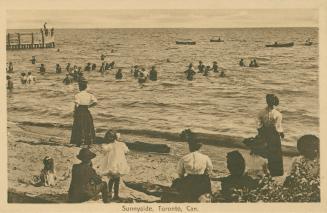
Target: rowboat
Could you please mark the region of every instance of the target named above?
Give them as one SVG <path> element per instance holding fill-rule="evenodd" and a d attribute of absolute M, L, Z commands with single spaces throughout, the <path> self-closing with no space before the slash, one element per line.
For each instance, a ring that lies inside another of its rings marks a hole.
<path fill-rule="evenodd" d="M 197 42 L 190 40 L 192 39 L 179 39 L 181 40 L 177 40 L 176 43 L 176 44 L 181 45 L 195 45 L 196 43 Z"/>
<path fill-rule="evenodd" d="M 220 37 L 214 37 L 210 39 L 210 42 L 224 42 L 224 40 L 221 40 Z"/>
<path fill-rule="evenodd" d="M 264 45 L 267 47 L 290 47 L 294 46 L 294 42 L 289 42 L 291 43 L 277 43 L 269 45 Z"/>

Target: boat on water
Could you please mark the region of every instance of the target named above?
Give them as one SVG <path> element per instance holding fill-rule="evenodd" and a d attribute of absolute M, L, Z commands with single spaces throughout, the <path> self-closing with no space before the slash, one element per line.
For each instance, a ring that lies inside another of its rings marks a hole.
<path fill-rule="evenodd" d="M 196 43 L 197 42 L 190 40 L 192 39 L 178 39 L 180 40 L 176 40 L 176 44 L 179 45 L 195 45 Z"/>
<path fill-rule="evenodd" d="M 275 42 L 274 44 L 266 45 L 264 46 L 269 47 L 290 47 L 294 46 L 294 42 L 286 43 L 279 43 Z"/>
<path fill-rule="evenodd" d="M 224 42 L 224 40 L 223 40 L 219 37 L 214 37 L 210 39 L 210 42 Z"/>

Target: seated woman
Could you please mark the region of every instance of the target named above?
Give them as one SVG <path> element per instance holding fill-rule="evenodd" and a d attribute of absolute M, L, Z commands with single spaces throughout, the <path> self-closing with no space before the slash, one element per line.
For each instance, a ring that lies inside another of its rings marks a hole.
<path fill-rule="evenodd" d="M 303 135 L 297 142 L 297 148 L 301 156 L 294 157 L 292 165 L 289 174 L 286 178 L 285 183 L 284 181 L 284 186 L 289 187 L 295 187 L 295 188 L 303 186 L 304 182 L 303 181 L 307 182 L 315 181 L 319 179 L 320 166 L 319 157 L 319 138 L 313 135 Z"/>
<path fill-rule="evenodd" d="M 255 180 L 254 180 L 249 176 L 245 174 L 245 161 L 243 157 L 240 152 L 236 151 L 232 151 L 232 152 L 227 153 L 227 167 L 230 173 L 230 175 L 226 177 L 221 179 L 221 192 L 223 197 L 225 201 L 230 202 L 238 202 L 239 200 L 239 195 L 237 194 L 238 190 L 249 190 L 253 189 L 257 187 L 257 184 Z"/>
<path fill-rule="evenodd" d="M 190 130 L 187 132 L 184 131 L 184 135 L 188 143 L 189 147 L 190 153 L 182 157 L 182 158 L 178 163 L 178 174 L 180 178 L 176 179 L 173 183 L 172 188 L 178 191 L 181 198 L 180 202 L 199 202 L 200 197 L 207 194 L 211 195 L 211 184 L 209 176 L 213 168 L 212 163 L 209 157 L 199 152 L 200 147 L 201 149 L 201 144 L 194 140 L 193 134 Z"/>
<path fill-rule="evenodd" d="M 255 180 L 259 180 L 263 177 L 269 174 L 268 165 L 267 155 L 267 151 L 265 143 L 264 143 L 259 140 L 255 140 L 255 138 L 248 138 L 250 139 L 246 139 L 242 142 L 249 148 L 250 148 L 250 155 L 245 157 L 246 167 L 246 175 L 250 176 L 251 177 Z"/>
<path fill-rule="evenodd" d="M 82 161 L 80 164 L 74 164 L 72 170 L 72 178 L 68 194 L 68 201 L 72 203 L 79 203 L 84 202 L 96 196 L 101 192 L 103 202 L 106 203 L 108 202 L 108 194 L 107 183 L 101 180 L 101 178 L 92 167 L 91 159 L 92 159 L 97 155 L 86 148 L 82 148 L 77 156 L 78 159 Z"/>

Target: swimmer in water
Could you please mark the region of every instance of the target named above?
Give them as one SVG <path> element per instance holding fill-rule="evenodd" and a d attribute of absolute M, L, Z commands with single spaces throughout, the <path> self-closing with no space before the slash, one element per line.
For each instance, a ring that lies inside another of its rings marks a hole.
<path fill-rule="evenodd" d="M 188 69 L 185 71 L 183 72 L 187 74 L 187 80 L 192 81 L 193 79 L 193 77 L 196 73 L 193 68 L 193 65 L 194 64 L 190 63 Z"/>

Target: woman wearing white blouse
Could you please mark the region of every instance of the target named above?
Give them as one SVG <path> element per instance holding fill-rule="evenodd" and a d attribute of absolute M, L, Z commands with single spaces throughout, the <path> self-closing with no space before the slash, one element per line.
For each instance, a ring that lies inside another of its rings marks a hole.
<path fill-rule="evenodd" d="M 281 144 L 281 138 L 284 138 L 284 135 L 282 125 L 282 114 L 273 107 L 278 106 L 279 102 L 278 97 L 272 94 L 268 94 L 266 97 L 267 106 L 264 110 L 259 113 L 258 118 L 258 127 L 259 135 L 261 135 L 267 146 L 268 169 L 272 177 L 277 176 L 283 176 L 283 162 Z"/>
<path fill-rule="evenodd" d="M 95 137 L 95 132 L 92 115 L 90 113 L 88 109 L 89 107 L 93 107 L 97 104 L 97 100 L 94 95 L 90 94 L 91 93 L 86 92 L 87 84 L 87 82 L 83 81 L 79 83 L 79 88 L 80 92 L 79 93 L 75 95 L 75 104 L 74 119 L 71 137 L 70 143 L 79 146 L 83 144 L 87 145 L 91 145 L 94 141 Z"/>

